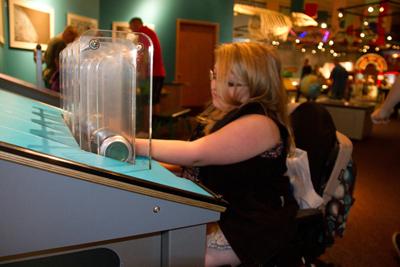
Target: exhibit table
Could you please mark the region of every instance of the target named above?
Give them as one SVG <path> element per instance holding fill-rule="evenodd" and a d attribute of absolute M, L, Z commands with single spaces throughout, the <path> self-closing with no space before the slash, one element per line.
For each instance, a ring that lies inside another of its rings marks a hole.
<path fill-rule="evenodd" d="M 18 94 L 47 104 L 52 105 L 56 107 L 60 107 L 60 93 L 46 88 L 38 89 L 36 84 L 33 84 L 17 78 L 1 73 L 0 74 L 0 88 L 4 90 Z"/>
<path fill-rule="evenodd" d="M 204 266 L 206 223 L 219 220 L 220 214 L 226 209 L 227 203 L 208 189 L 190 180 L 179 178 L 153 160 L 149 170 L 149 158 L 137 158 L 135 165 L 100 156 L 80 149 L 64 121 L 60 109 L 0 89 L 0 241 L 0 266 L 45 266 L 45 261 L 54 266 L 55 262 L 82 261 L 105 257 L 117 266 Z M 73 266 L 90 266 L 87 262 L 82 265 L 77 264 Z"/>
<path fill-rule="evenodd" d="M 338 100 L 327 100 L 321 102 L 327 109 L 331 115 L 334 122 L 337 130 L 347 136 L 348 138 L 356 140 L 361 140 L 369 136 L 372 132 L 372 122 L 370 116 L 374 110 L 375 106 L 371 104 L 363 103 L 357 103 L 349 102 Z"/>

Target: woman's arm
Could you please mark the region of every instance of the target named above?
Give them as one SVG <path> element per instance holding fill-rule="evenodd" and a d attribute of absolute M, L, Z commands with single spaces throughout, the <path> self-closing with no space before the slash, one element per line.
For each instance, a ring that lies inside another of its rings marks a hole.
<path fill-rule="evenodd" d="M 157 139 L 152 140 L 152 158 L 158 161 L 170 164 L 185 166 L 195 166 L 218 165 L 232 164 L 246 160 L 264 152 L 278 143 L 280 139 L 280 134 L 278 126 L 267 116 L 253 114 L 244 116 L 232 122 L 215 132 L 194 141 L 161 140 Z M 136 151 L 138 155 L 144 156 L 148 156 L 148 140 L 138 139 L 136 142 Z"/>
<path fill-rule="evenodd" d="M 398 77 L 393 84 L 386 99 L 381 108 L 377 109 L 371 114 L 371 118 L 374 123 L 378 124 L 383 123 L 387 123 L 389 120 L 390 112 L 393 107 L 400 101 L 400 78 Z"/>

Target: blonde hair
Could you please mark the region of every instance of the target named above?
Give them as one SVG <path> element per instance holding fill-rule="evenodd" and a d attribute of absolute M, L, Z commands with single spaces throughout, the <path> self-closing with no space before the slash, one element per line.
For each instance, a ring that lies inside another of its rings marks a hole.
<path fill-rule="evenodd" d="M 283 85 L 281 70 L 281 62 L 276 50 L 272 47 L 263 43 L 254 42 L 242 43 L 223 44 L 215 51 L 217 72 L 216 85 L 217 94 L 223 97 L 224 102 L 234 107 L 239 107 L 250 102 L 259 102 L 263 107 L 266 115 L 275 121 L 280 123 L 287 128 L 289 133 L 288 144 L 288 152 L 290 156 L 294 150 L 294 143 L 291 125 L 287 110 L 287 100 L 286 91 Z M 210 103 L 204 112 L 199 115 L 199 121 L 207 124 L 205 128 L 205 133 L 208 134 L 215 123 L 222 118 L 230 110 L 218 110 Z M 230 74 L 234 75 L 240 82 L 248 85 L 249 95 L 249 99 L 243 103 L 239 101 L 239 96 L 244 87 L 238 87 L 235 80 L 234 95 L 228 94 L 228 82 Z"/>

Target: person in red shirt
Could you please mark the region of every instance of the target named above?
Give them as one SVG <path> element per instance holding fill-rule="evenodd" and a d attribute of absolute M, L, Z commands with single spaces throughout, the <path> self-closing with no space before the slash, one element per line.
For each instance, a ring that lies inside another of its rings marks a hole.
<path fill-rule="evenodd" d="M 157 36 L 155 32 L 146 26 L 144 26 L 142 20 L 139 18 L 132 18 L 130 21 L 130 28 L 133 32 L 137 32 L 145 34 L 150 38 L 153 44 L 154 49 L 153 60 L 153 113 L 156 114 L 160 111 L 160 104 L 161 90 L 163 86 L 164 79 L 166 75 L 165 70 L 163 65 L 161 49 L 160 43 Z"/>

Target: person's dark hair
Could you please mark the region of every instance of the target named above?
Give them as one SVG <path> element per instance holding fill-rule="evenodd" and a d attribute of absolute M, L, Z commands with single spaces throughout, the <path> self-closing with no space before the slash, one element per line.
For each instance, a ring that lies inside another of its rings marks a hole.
<path fill-rule="evenodd" d="M 76 36 L 78 36 L 79 35 L 78 30 L 75 26 L 72 25 L 68 25 L 64 28 L 63 33 L 70 33 Z"/>
<path fill-rule="evenodd" d="M 134 23 L 138 23 L 143 24 L 142 20 L 140 19 L 142 18 L 134 17 L 136 18 L 132 18 L 129 23 L 131 24 Z"/>
<path fill-rule="evenodd" d="M 338 58 L 334 58 L 333 63 L 336 65 L 338 65 L 340 62 Z"/>

